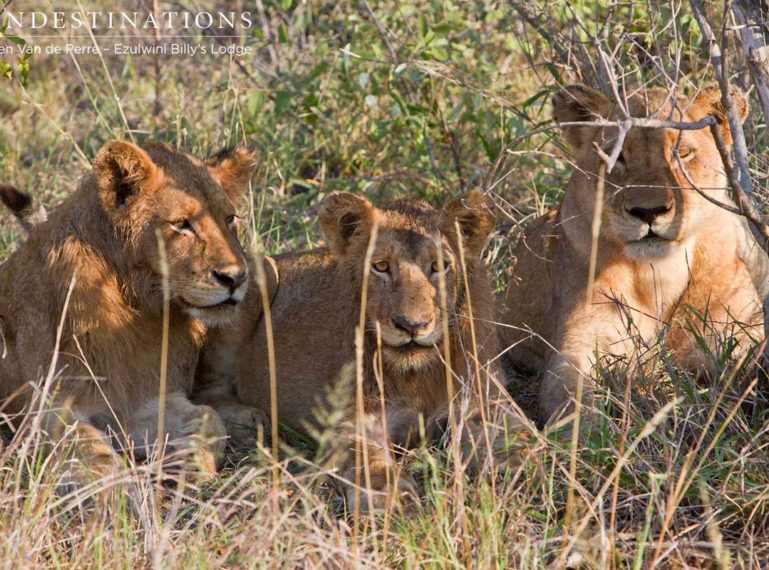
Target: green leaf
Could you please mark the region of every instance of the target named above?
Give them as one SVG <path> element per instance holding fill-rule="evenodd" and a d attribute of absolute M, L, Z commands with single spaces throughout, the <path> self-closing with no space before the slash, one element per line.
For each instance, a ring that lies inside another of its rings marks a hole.
<path fill-rule="evenodd" d="M 277 31 L 278 33 L 278 39 L 280 43 L 285 44 L 289 43 L 289 35 L 287 26 L 285 21 L 281 21 Z"/>
<path fill-rule="evenodd" d="M 420 35 L 424 38 L 426 37 L 429 31 L 429 26 L 427 21 L 425 17 L 421 16 L 419 19 L 419 25 Z"/>
<path fill-rule="evenodd" d="M 545 97 L 549 94 L 549 90 L 545 89 L 538 92 L 530 97 L 522 103 L 522 107 L 525 109 L 527 108 L 541 98 Z"/>
<path fill-rule="evenodd" d="M 288 10 L 292 7 L 293 1 L 294 0 L 280 0 L 280 5 L 283 10 Z"/>
<path fill-rule="evenodd" d="M 16 45 L 21 46 L 25 46 L 27 42 L 22 38 L 17 36 L 11 35 L 4 35 L 4 37 Z"/>
<path fill-rule="evenodd" d="M 255 91 L 251 93 L 247 102 L 247 108 L 248 112 L 251 117 L 255 117 L 262 109 L 264 105 L 265 98 L 263 92 L 259 91 Z"/>
<path fill-rule="evenodd" d="M 17 73 L 19 81 L 24 88 L 28 88 L 28 81 L 30 68 L 28 62 L 30 57 L 26 57 L 22 58 L 18 58 Z"/>
<path fill-rule="evenodd" d="M 433 45 L 430 49 L 430 53 L 434 56 L 435 59 L 443 61 L 447 60 L 449 57 L 448 52 L 442 47 L 437 45 Z"/>
<path fill-rule="evenodd" d="M 287 109 L 291 102 L 293 96 L 291 92 L 283 90 L 277 92 L 275 96 L 275 114 L 281 114 Z"/>

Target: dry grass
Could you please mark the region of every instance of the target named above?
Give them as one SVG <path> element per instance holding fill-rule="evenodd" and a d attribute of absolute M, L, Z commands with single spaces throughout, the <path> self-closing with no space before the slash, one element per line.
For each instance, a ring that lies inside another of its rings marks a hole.
<path fill-rule="evenodd" d="M 649 362 L 642 373 L 624 374 L 622 362 L 598 371 L 608 387 L 598 399 L 599 417 L 574 450 L 549 433 L 531 463 L 494 481 L 466 479 L 443 448 L 418 448 L 405 460 L 426 491 L 414 512 L 362 517 L 357 526 L 344 512 L 323 461 L 323 449 L 299 434 L 283 432 L 281 461 L 275 464 L 267 447 L 232 454 L 230 464 L 214 482 L 158 483 L 156 465 L 127 462 L 120 478 L 95 482 L 85 494 L 56 493 L 73 449 L 65 443 L 50 455 L 29 420 L 14 434 L 8 427 L 0 458 L 0 565 L 8 567 L 310 567 L 393 566 L 542 568 L 546 566 L 766 568 L 769 564 L 769 414 L 766 380 L 730 361 L 728 337 L 717 359 L 722 376 L 706 384 L 668 366 L 655 347 L 643 348 Z M 439 204 L 448 195 L 481 184 L 491 170 L 505 233 L 495 240 L 487 255 L 503 283 L 518 224 L 556 202 L 569 169 L 560 142 L 550 131 L 519 143 L 493 171 L 492 164 L 507 142 L 547 121 L 547 94 L 569 71 L 549 65 L 544 47 L 502 3 L 477 6 L 432 2 L 333 3 L 266 3 L 259 36 L 250 36 L 258 55 L 247 59 L 163 57 L 85 57 L 32 57 L 29 86 L 0 82 L 0 181 L 16 183 L 50 206 L 72 192 L 83 170 L 83 162 L 109 137 L 134 135 L 138 140 L 159 139 L 202 154 L 243 139 L 256 145 L 262 157 L 250 204 L 250 233 L 264 252 L 275 253 L 318 244 L 314 204 L 330 189 L 355 189 L 377 200 L 408 192 Z M 684 83 L 697 81 L 707 64 L 693 35 L 676 35 L 650 12 L 628 15 L 624 9 L 612 16 L 635 34 L 646 19 L 662 45 L 683 51 Z M 528 371 L 510 371 L 512 392 L 532 416 L 537 377 Z M 765 131 L 753 119 L 749 134 L 758 185 L 766 187 Z M 571 12 L 557 1 L 543 19 L 556 30 Z M 15 246 L 15 234 L 6 223 L 0 230 L 0 247 L 8 254 Z M 583 3 L 578 16 L 599 22 L 601 3 Z M 659 71 L 631 68 L 643 82 L 661 81 Z M 569 524 L 565 524 L 567 495 L 575 498 Z"/>

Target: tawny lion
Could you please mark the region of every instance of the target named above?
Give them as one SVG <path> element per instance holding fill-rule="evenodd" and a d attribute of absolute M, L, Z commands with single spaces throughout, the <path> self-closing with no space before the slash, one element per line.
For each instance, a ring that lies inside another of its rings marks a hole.
<path fill-rule="evenodd" d="M 661 331 L 676 365 L 693 370 L 712 371 L 716 353 L 726 337 L 737 343 L 731 354 L 739 359 L 761 338 L 761 303 L 750 269 L 759 267 L 761 276 L 754 278 L 761 289 L 766 289 L 766 259 L 751 237 L 742 218 L 727 210 L 734 207 L 716 144 L 708 129 L 691 130 L 632 128 L 626 136 L 616 167 L 605 178 L 592 296 L 587 298 L 593 227 L 601 150 L 610 154 L 618 134 L 617 127 L 580 126 L 581 122 L 622 119 L 619 107 L 603 95 L 582 85 L 564 87 L 552 98 L 555 121 L 566 123 L 564 135 L 575 151 L 575 167 L 559 209 L 533 222 L 518 245 L 512 281 L 499 306 L 503 341 L 517 361 L 543 366 L 545 372 L 540 394 L 541 411 L 547 420 L 568 407 L 582 381 L 585 401 L 589 402 L 594 385 L 592 371 L 598 357 L 632 359 L 637 338 L 647 345 L 653 344 Z M 709 86 L 690 97 L 674 96 L 662 89 L 640 90 L 627 100 L 631 116 L 694 122 L 708 116 L 715 117 L 725 141 L 732 143 L 718 89 Z M 743 118 L 748 111 L 744 94 L 734 92 Z M 692 330 L 699 330 L 708 348 L 699 345 Z"/>
<path fill-rule="evenodd" d="M 189 401 L 197 358 L 207 327 L 227 324 L 243 299 L 247 288 L 247 264 L 235 232 L 235 205 L 245 193 L 255 162 L 252 152 L 239 148 L 203 162 L 158 143 L 142 147 L 114 140 L 104 145 L 93 160 L 93 171 L 85 176 L 78 191 L 31 231 L 27 241 L 0 266 L 0 324 L 4 354 L 0 361 L 0 397 L 3 413 L 41 413 L 40 424 L 55 439 L 73 429 L 78 437 L 77 453 L 84 468 L 72 475 L 76 479 L 110 473 L 118 460 L 107 433 L 116 434 L 121 446 L 133 444 L 138 455 L 145 455 L 160 437 L 179 451 L 194 451 L 192 458 L 202 472 L 212 472 L 221 455 L 225 431 L 220 419 L 212 408 Z M 5 187 L 3 199 L 22 218 L 31 211 L 28 200 Z M 163 372 L 164 273 L 168 274 L 168 359 Z M 166 386 L 164 430 L 158 434 L 160 378 L 165 373 Z"/>
<path fill-rule="evenodd" d="M 355 336 L 361 308 L 364 274 L 369 274 L 365 305 L 363 357 L 363 417 L 356 418 L 366 429 L 368 467 L 372 492 L 360 505 L 381 507 L 391 490 L 399 494 L 416 493 L 414 481 L 405 473 L 396 481 L 394 474 L 395 449 L 415 444 L 422 421 L 430 437 L 436 437 L 449 420 L 449 392 L 455 393 L 456 418 L 462 427 L 466 461 L 476 461 L 490 449 L 498 464 L 517 465 L 523 459 L 530 434 L 527 422 L 509 402 L 497 360 L 498 348 L 491 280 L 480 255 L 496 222 L 488 200 L 477 191 L 450 201 L 440 213 L 421 200 L 400 200 L 379 209 L 364 198 L 350 193 L 331 193 L 322 202 L 319 221 L 330 247 L 278 256 L 268 282 L 276 364 L 278 421 L 301 431 L 313 423 L 320 400 L 356 358 Z M 269 413 L 271 400 L 267 331 L 259 302 L 253 305 L 253 313 L 238 326 L 219 330 L 204 351 L 202 401 L 216 405 L 217 371 L 231 370 L 240 399 Z M 354 380 L 347 393 L 348 408 L 338 428 L 340 445 L 353 449 L 357 441 Z M 347 459 L 336 465 L 343 480 L 356 481 L 354 455 L 347 455 Z M 374 226 L 378 227 L 369 265 L 365 264 Z M 353 485 L 343 486 L 349 502 L 356 496 Z M 445 283 L 445 305 L 441 295 L 441 283 Z M 365 473 L 359 473 L 359 482 L 366 482 Z M 248 296 L 260 294 L 252 287 Z"/>

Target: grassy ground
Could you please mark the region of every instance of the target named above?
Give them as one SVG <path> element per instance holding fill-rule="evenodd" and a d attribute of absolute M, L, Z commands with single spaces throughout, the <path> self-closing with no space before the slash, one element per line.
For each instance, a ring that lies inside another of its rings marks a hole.
<path fill-rule="evenodd" d="M 568 153 L 554 132 L 521 141 L 493 168 L 506 144 L 547 121 L 549 92 L 572 76 L 567 62 L 550 63 L 550 50 L 501 3 L 455 3 L 447 1 L 306 2 L 264 1 L 262 18 L 251 2 L 217 2 L 217 9 L 253 10 L 257 26 L 244 41 L 256 51 L 246 58 L 165 56 L 32 56 L 28 80 L 18 81 L 23 65 L 10 57 L 13 79 L 0 80 L 0 181 L 15 183 L 51 207 L 71 193 L 95 151 L 108 138 L 158 139 L 202 155 L 242 140 L 255 145 L 261 157 L 249 209 L 250 233 L 269 254 L 320 244 L 315 205 L 329 190 L 357 190 L 380 202 L 396 195 L 417 195 L 437 204 L 465 189 L 492 184 L 500 209 L 500 232 L 487 254 L 501 285 L 510 263 L 508 249 L 523 221 L 557 202 L 569 171 Z M 311 450 L 275 468 L 261 451 L 236 455 L 217 481 L 202 485 L 156 486 L 148 465 L 126 465 L 126 484 L 105 500 L 98 493 L 85 505 L 53 493 L 62 466 L 38 454 L 34 433 L 19 433 L 0 454 L 0 566 L 134 567 L 397 566 L 533 568 L 582 564 L 588 567 L 767 567 L 769 563 L 769 411 L 760 390 L 746 390 L 753 377 L 723 357 L 720 378 L 705 386 L 649 354 L 648 373 L 629 377 L 619 368 L 599 373 L 614 380 L 598 403 L 603 414 L 576 454 L 575 478 L 570 475 L 571 449 L 544 438 L 535 458 L 523 469 L 494 481 L 457 478 L 441 450 L 417 449 L 409 461 L 427 491 L 421 506 L 408 516 L 392 513 L 356 522 L 344 515 Z M 684 47 L 683 83 L 690 84 L 706 73 L 706 58 L 685 14 L 678 14 L 679 37 L 660 24 L 672 14 L 639 7 L 611 15 L 631 34 L 652 34 L 661 49 Z M 765 131 L 749 122 L 749 135 L 758 182 L 767 171 Z M 531 414 L 536 375 L 512 372 L 514 393 Z M 565 3 L 553 2 L 541 21 L 559 32 L 572 14 Z M 623 56 L 636 79 L 658 81 L 660 74 L 643 68 L 632 45 Z M 598 3 L 579 3 L 577 16 L 591 26 L 607 17 Z M 9 223 L 0 227 L 0 249 L 7 255 L 17 239 Z M 104 2 L 100 9 L 125 9 L 128 3 Z M 305 448 L 305 440 L 291 435 L 293 447 Z M 56 9 L 72 9 L 73 3 L 55 2 Z M 570 489 L 577 500 L 567 506 Z M 216 42 L 200 36 L 194 43 Z"/>

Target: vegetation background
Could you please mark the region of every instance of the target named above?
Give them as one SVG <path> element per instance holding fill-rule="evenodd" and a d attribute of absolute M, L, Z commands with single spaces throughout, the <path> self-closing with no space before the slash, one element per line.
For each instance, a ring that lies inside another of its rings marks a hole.
<path fill-rule="evenodd" d="M 467 188 L 488 189 L 499 205 L 499 231 L 487 253 L 501 288 L 512 265 L 509 250 L 525 221 L 558 203 L 571 168 L 569 151 L 550 124 L 549 98 L 561 84 L 607 76 L 613 84 L 677 85 L 686 92 L 713 78 L 707 48 L 686 2 L 601 0 L 528 2 L 436 0 L 285 0 L 161 2 L 125 0 L 82 4 L 86 10 L 251 11 L 254 28 L 214 39 L 203 32 L 187 32 L 189 45 L 252 46 L 255 52 L 247 57 L 162 55 L 0 57 L 0 180 L 24 188 L 51 208 L 72 193 L 95 151 L 108 139 L 160 140 L 202 156 L 244 140 L 258 149 L 260 164 L 248 206 L 248 234 L 262 251 L 272 254 L 319 245 L 315 206 L 331 190 L 359 191 L 379 203 L 400 195 L 419 196 L 437 205 Z M 314 464 L 312 446 L 296 434 L 286 434 L 286 457 L 276 481 L 265 451 L 237 457 L 211 485 L 157 486 L 146 465 L 126 465 L 132 484 L 108 507 L 87 516 L 87 503 L 54 494 L 56 468 L 9 441 L 0 453 L 0 566 L 135 567 L 354 567 L 681 567 L 764 568 L 769 566 L 769 416 L 765 382 L 724 358 L 722 378 L 705 386 L 661 361 L 649 376 L 628 378 L 615 369 L 601 405 L 605 417 L 579 450 L 545 438 L 530 464 L 493 482 L 468 480 L 459 485 L 439 449 L 417 449 L 411 459 L 427 495 L 413 514 L 388 513 L 356 523 L 342 513 L 333 490 L 321 484 L 323 468 Z M 745 125 L 758 194 L 767 192 L 769 134 L 757 110 Z M 533 417 L 537 377 L 525 371 L 510 371 L 514 393 Z M 737 45 L 738 33 L 720 2 L 706 3 L 708 17 L 727 45 Z M 12 11 L 77 11 L 79 2 L 5 0 L 0 6 Z M 0 251 L 6 257 L 18 244 L 12 223 L 0 226 Z M 744 63 L 736 49 L 731 71 L 734 83 L 748 85 Z M 5 30 L 0 46 L 40 42 Z M 134 38 L 124 43 L 152 45 L 157 39 Z M 565 507 L 569 489 L 580 508 Z M 109 46 L 115 40 L 97 35 L 93 41 Z M 621 388 L 633 380 L 629 400 Z M 69 40 L 92 46 L 90 38 Z"/>

